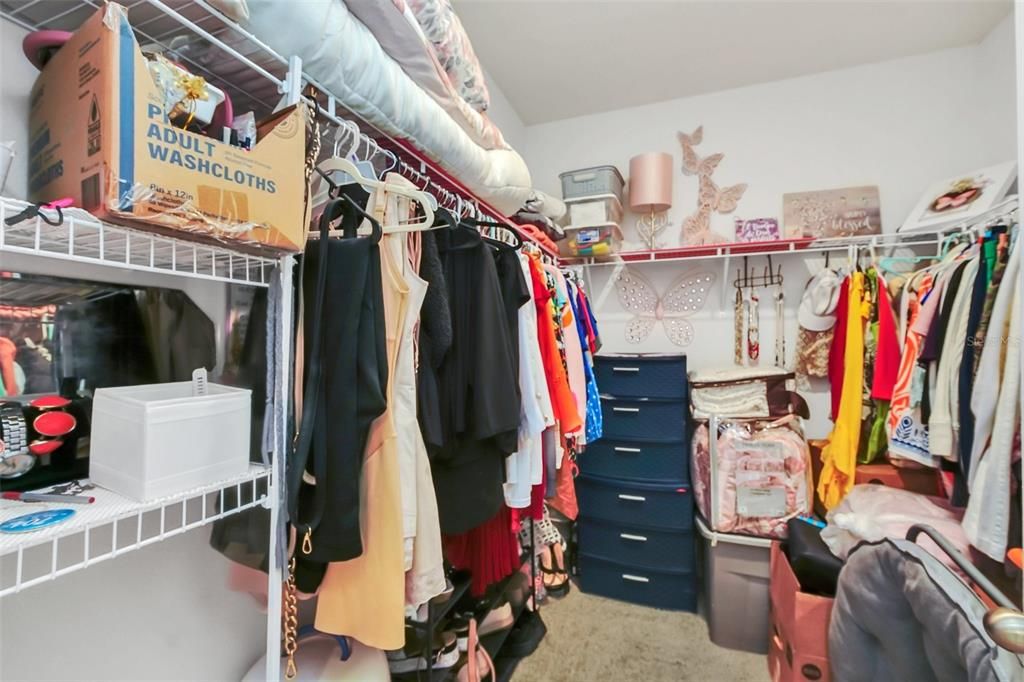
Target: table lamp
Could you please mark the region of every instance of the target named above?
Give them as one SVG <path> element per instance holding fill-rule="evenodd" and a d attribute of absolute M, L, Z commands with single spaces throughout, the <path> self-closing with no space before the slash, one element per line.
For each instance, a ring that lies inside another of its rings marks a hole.
<path fill-rule="evenodd" d="M 673 161 L 671 154 L 660 152 L 651 152 L 635 156 L 630 160 L 629 189 L 630 206 L 633 211 L 640 214 L 636 222 L 637 231 L 650 250 L 657 249 L 657 235 L 667 227 L 667 210 L 672 206 L 672 183 Z"/>

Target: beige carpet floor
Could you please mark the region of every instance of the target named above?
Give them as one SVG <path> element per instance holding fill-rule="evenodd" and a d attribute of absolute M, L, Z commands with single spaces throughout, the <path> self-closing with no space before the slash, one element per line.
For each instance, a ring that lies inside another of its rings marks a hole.
<path fill-rule="evenodd" d="M 705 621 L 696 614 L 672 612 L 637 606 L 582 593 L 574 585 L 571 593 L 561 601 L 550 600 L 540 610 L 549 631 L 535 653 L 521 662 L 513 675 L 513 682 L 594 682 L 608 680 L 636 682 L 765 682 L 769 679 L 766 657 L 717 647 L 709 641 Z"/>

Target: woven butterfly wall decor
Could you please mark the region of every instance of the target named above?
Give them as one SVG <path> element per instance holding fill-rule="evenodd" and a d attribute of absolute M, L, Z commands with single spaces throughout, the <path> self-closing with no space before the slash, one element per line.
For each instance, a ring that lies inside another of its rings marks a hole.
<path fill-rule="evenodd" d="M 670 341 L 677 346 L 688 346 L 696 336 L 692 323 L 687 319 L 702 309 L 711 291 L 715 278 L 713 273 L 700 271 L 684 273 L 671 283 L 664 295 L 660 295 L 651 283 L 637 272 L 624 268 L 615 277 L 614 285 L 622 307 L 634 316 L 627 324 L 625 331 L 626 340 L 635 345 L 646 340 L 657 324 L 661 322 Z"/>
<path fill-rule="evenodd" d="M 721 189 L 712 179 L 712 175 L 724 158 L 724 154 L 716 153 L 701 158 L 696 152 L 695 147 L 703 141 L 703 129 L 701 125 L 691 134 L 679 132 L 678 137 L 682 151 L 682 171 L 684 175 L 696 175 L 698 179 L 698 188 L 697 209 L 683 220 L 680 238 L 681 243 L 685 245 L 695 245 L 721 242 L 726 240 L 712 231 L 710 225 L 711 218 L 715 213 L 728 214 L 734 211 L 747 188 L 747 184 L 739 184 Z"/>

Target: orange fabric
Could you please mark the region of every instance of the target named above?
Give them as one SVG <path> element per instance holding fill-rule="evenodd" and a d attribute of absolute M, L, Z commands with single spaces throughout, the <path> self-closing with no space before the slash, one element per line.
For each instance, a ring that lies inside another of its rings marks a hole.
<path fill-rule="evenodd" d="M 531 256 L 529 264 L 534 286 L 535 297 L 534 301 L 538 311 L 538 332 L 540 349 L 555 418 L 559 422 L 562 433 L 570 433 L 582 428 L 583 422 L 576 406 L 576 400 L 570 388 L 567 374 L 558 350 L 554 324 L 554 306 L 548 288 L 545 274 L 537 256 Z"/>
<path fill-rule="evenodd" d="M 555 495 L 547 500 L 550 505 L 570 520 L 575 520 L 578 515 L 578 505 L 575 490 L 574 480 L 576 471 L 576 463 L 569 458 L 564 436 L 561 440 L 561 445 L 566 451 L 562 466 L 557 472 Z"/>

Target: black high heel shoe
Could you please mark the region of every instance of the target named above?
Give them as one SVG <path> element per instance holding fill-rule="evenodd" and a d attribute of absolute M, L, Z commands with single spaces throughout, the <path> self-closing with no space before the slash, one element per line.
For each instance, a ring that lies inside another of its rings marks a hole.
<path fill-rule="evenodd" d="M 571 591 L 571 585 L 568 574 L 561 565 L 557 563 L 553 552 L 550 553 L 551 562 L 554 567 L 546 567 L 542 559 L 540 563 L 540 569 L 543 576 L 551 575 L 564 577 L 564 581 L 559 584 L 549 584 L 545 578 L 543 581 L 545 590 L 548 595 L 554 598 L 563 598 Z"/>

